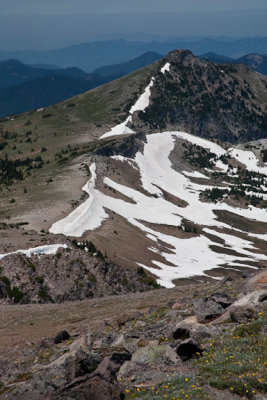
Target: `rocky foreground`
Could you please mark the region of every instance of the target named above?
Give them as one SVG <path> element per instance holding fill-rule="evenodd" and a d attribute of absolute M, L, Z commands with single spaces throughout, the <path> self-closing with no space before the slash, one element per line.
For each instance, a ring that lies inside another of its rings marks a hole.
<path fill-rule="evenodd" d="M 1 381 L 0 398 L 7 399 L 47 400 L 66 399 L 175 399 L 252 399 L 261 400 L 266 399 L 267 388 L 266 375 L 266 359 L 267 337 L 266 333 L 267 309 L 267 271 L 263 270 L 256 275 L 233 280 L 228 277 L 217 283 L 190 285 L 169 290 L 161 289 L 150 292 L 123 295 L 71 303 L 34 305 L 10 305 L 2 306 L 1 320 L 0 367 Z"/>

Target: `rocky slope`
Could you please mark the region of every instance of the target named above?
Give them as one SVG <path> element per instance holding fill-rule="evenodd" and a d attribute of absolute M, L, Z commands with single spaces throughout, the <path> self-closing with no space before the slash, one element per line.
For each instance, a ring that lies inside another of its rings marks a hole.
<path fill-rule="evenodd" d="M 125 296 L 118 296 L 66 305 L 33 306 L 6 306 L 3 310 L 1 326 L 0 363 L 1 380 L 0 397 L 4 399 L 52 399 L 99 399 L 103 400 L 132 399 L 160 399 L 239 400 L 243 399 L 264 400 L 266 393 L 266 298 L 266 269 L 259 274 L 246 279 L 231 280 L 228 276 L 221 283 L 205 285 L 192 285 L 186 293 L 182 288 Z"/>
<path fill-rule="evenodd" d="M 170 63 L 170 69 L 165 74 L 159 73 L 155 76 L 154 84 L 151 90 L 151 101 L 145 113 L 139 112 L 138 116 L 133 120 L 133 126 L 138 130 L 180 130 L 200 136 L 211 137 L 230 142 L 247 141 L 267 137 L 267 108 L 266 100 L 267 78 L 257 74 L 244 65 L 223 65 L 211 63 L 193 56 L 189 51 L 177 51 L 169 54 L 165 61 Z"/>
<path fill-rule="evenodd" d="M 152 278 L 148 277 L 144 271 L 136 268 L 135 272 L 123 269 L 117 265 L 107 260 L 103 254 L 90 242 L 85 241 L 81 243 L 76 241 L 63 240 L 65 248 L 60 246 L 54 254 L 41 254 L 39 250 L 34 253 L 34 247 L 31 255 L 19 253 L 12 253 L 6 256 L 0 255 L 0 304 L 58 303 L 69 301 L 82 300 L 86 298 L 101 297 L 113 294 L 126 293 L 149 290 L 159 287 Z M 48 249 L 51 244 L 46 246 Z"/>

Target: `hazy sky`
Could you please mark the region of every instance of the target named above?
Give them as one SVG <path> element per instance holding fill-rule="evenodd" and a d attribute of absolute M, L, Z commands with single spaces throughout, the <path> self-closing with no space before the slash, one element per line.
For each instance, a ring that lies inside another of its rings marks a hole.
<path fill-rule="evenodd" d="M 133 35 L 141 38 L 146 37 L 138 34 L 148 34 L 147 39 L 164 37 L 197 36 L 267 36 L 267 0 L 112 0 L 0 0 L 0 49 L 6 50 L 23 49 L 43 49 L 52 48 L 104 38 L 125 37 Z"/>

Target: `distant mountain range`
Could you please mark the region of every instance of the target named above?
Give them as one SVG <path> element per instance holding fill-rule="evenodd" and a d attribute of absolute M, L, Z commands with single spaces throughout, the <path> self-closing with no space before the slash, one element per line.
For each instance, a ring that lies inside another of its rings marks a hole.
<path fill-rule="evenodd" d="M 237 58 L 249 53 L 267 54 L 267 38 L 245 38 L 233 40 L 221 40 L 208 38 L 204 38 L 193 41 L 187 40 L 175 39 L 161 42 L 157 41 L 148 42 L 119 40 L 105 41 L 80 44 L 63 48 L 46 51 L 0 51 L 0 60 L 4 60 L 12 58 L 16 58 L 27 64 L 49 64 L 56 65 L 60 67 L 67 67 L 76 66 L 88 72 L 90 72 L 105 65 L 110 65 L 125 62 L 131 59 L 139 56 L 143 53 L 153 51 L 165 55 L 170 51 L 177 49 L 189 49 L 196 55 L 204 54 L 208 52 L 212 52 L 230 57 Z"/>
<path fill-rule="evenodd" d="M 162 58 L 160 54 L 153 52 L 147 52 L 138 57 L 122 63 L 106 66 L 96 69 L 93 73 L 89 74 L 82 70 L 75 67 L 63 68 L 53 67 L 45 64 L 40 67 L 27 65 L 17 60 L 12 59 L 0 63 L 0 117 L 16 114 L 38 108 L 46 107 L 59 102 L 96 87 L 107 82 L 117 79 L 134 71 L 144 67 Z M 208 60 L 213 62 L 222 64 L 226 63 L 235 64 L 245 63 L 256 71 L 261 73 L 267 75 L 267 56 L 256 54 L 249 54 L 237 59 L 235 59 L 214 53 L 210 52 L 200 56 L 201 59 Z"/>
<path fill-rule="evenodd" d="M 239 58 L 235 59 L 214 53 L 209 53 L 203 54 L 200 58 L 209 60 L 216 63 L 228 63 L 239 64 L 243 63 L 249 66 L 256 71 L 265 75 L 267 75 L 267 55 L 262 55 L 254 53 L 245 55 Z"/>
<path fill-rule="evenodd" d="M 132 72 L 152 63 L 153 62 L 158 60 L 164 56 L 158 53 L 152 52 L 147 52 L 138 57 L 124 63 L 116 64 L 102 67 L 95 70 L 94 73 L 96 73 L 104 77 L 113 76 L 120 77 Z"/>
<path fill-rule="evenodd" d="M 62 69 L 56 68 L 51 70 L 48 65 L 47 68 L 27 65 L 15 59 L 11 59 L 0 63 L 0 89 L 21 84 L 30 81 L 34 79 L 41 78 L 48 75 L 61 75 L 80 79 L 84 79 L 88 78 L 88 74 L 80 69 L 75 67 Z"/>
<path fill-rule="evenodd" d="M 3 117 L 9 115 L 22 113 L 26 111 L 51 105 L 105 83 L 108 80 L 96 74 L 89 74 L 77 68 L 55 69 L 35 68 L 24 64 L 16 60 L 9 60 L 0 63 L 0 116 Z"/>
<path fill-rule="evenodd" d="M 12 59 L 0 63 L 0 117 L 4 117 L 9 115 L 22 113 L 31 110 L 48 106 L 69 98 L 127 74 L 135 70 L 145 66 L 163 57 L 156 53 L 150 52 L 144 54 L 137 58 L 122 64 L 104 67 L 93 73 L 89 74 L 76 67 L 62 69 L 56 68 L 57 69 L 45 68 L 40 68 L 26 65 L 17 60 Z"/>

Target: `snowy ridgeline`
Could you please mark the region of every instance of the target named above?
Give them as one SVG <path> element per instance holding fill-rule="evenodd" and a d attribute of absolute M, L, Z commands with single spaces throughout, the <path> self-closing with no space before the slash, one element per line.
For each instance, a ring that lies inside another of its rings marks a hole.
<path fill-rule="evenodd" d="M 132 116 L 134 112 L 141 111 L 145 112 L 146 108 L 149 106 L 149 102 L 151 94 L 151 89 L 154 84 L 156 78 L 152 77 L 149 84 L 145 89 L 144 93 L 142 94 L 136 102 L 131 108 L 129 112 L 130 115 L 127 117 L 125 121 L 112 128 L 109 132 L 107 132 L 100 137 L 100 139 L 108 138 L 109 137 L 118 135 L 136 133 L 131 129 L 127 126 L 127 124 L 132 122 Z M 170 63 L 166 63 L 160 70 L 163 75 L 166 71 L 170 72 Z"/>
<path fill-rule="evenodd" d="M 249 240 L 249 236 L 267 240 L 267 235 L 250 234 L 246 240 L 240 238 L 240 230 L 235 229 L 223 222 L 218 221 L 214 211 L 219 210 L 224 210 L 246 218 L 267 223 L 267 214 L 266 209 L 261 209 L 251 206 L 247 208 L 234 208 L 222 202 L 213 204 L 199 200 L 200 192 L 214 187 L 206 184 L 198 184 L 191 181 L 189 177 L 208 179 L 204 174 L 183 172 L 177 172 L 172 167 L 169 156 L 174 147 L 174 143 L 179 138 L 209 150 L 219 156 L 229 154 L 245 165 L 249 171 L 254 171 L 267 175 L 267 167 L 259 167 L 257 158 L 252 152 L 233 149 L 226 150 L 213 142 L 181 132 L 165 132 L 148 135 L 143 154 L 138 152 L 133 161 L 121 156 L 114 158 L 121 163 L 130 163 L 139 170 L 143 187 L 148 195 L 120 184 L 106 177 L 103 182 L 130 199 L 134 200 L 134 203 L 108 196 L 99 191 L 95 186 L 97 174 L 95 163 L 90 166 L 91 180 L 82 189 L 89 194 L 89 198 L 69 215 L 52 226 L 50 232 L 79 237 L 86 231 L 100 227 L 103 221 L 109 218 L 105 209 L 113 211 L 125 219 L 135 227 L 142 230 L 155 244 L 150 250 L 161 255 L 162 262 L 152 261 L 157 269 L 139 263 L 158 277 L 158 282 L 165 287 L 172 287 L 175 279 L 198 275 L 204 275 L 205 271 L 228 264 L 233 270 L 237 267 L 250 267 L 249 262 L 267 260 L 267 256 L 258 253 L 253 242 Z M 155 229 L 148 228 L 145 223 L 161 224 L 180 227 L 183 219 L 206 227 L 201 235 L 186 239 L 182 239 L 169 235 L 163 234 Z M 164 199 L 163 190 L 186 202 L 187 207 L 179 207 L 171 202 Z M 215 165 L 227 174 L 227 165 L 219 160 Z M 166 252 L 158 250 L 159 241 L 166 243 Z M 225 243 L 220 245 L 221 240 L 212 241 L 209 235 L 222 239 Z M 218 252 L 213 251 L 210 245 L 217 245 Z M 227 233 L 218 232 L 218 229 L 228 229 Z"/>
<path fill-rule="evenodd" d="M 54 245 L 46 245 L 28 249 L 29 250 L 18 250 L 14 252 L 4 254 L 0 254 L 0 260 L 10 255 L 19 254 L 23 254 L 27 256 L 25 257 L 30 257 L 33 255 L 44 255 L 44 254 L 48 255 L 52 255 L 56 254 L 59 248 L 67 248 L 68 246 L 64 244 L 56 244 Z"/>

